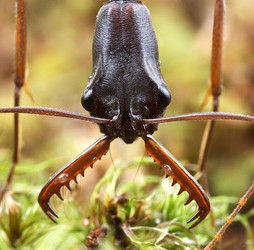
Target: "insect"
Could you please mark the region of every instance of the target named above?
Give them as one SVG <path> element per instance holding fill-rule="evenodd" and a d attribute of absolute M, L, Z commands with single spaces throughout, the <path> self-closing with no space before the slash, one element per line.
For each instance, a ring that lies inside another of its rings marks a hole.
<path fill-rule="evenodd" d="M 91 117 L 45 108 L 8 108 L 0 110 L 2 112 L 14 112 L 65 116 L 93 122 L 99 124 L 101 132 L 105 135 L 55 174 L 44 187 L 40 193 L 38 200 L 41 207 L 51 220 L 56 221 L 57 214 L 50 205 L 50 198 L 55 194 L 62 200 L 60 189 L 64 186 L 70 189 L 69 182 L 76 179 L 79 174 L 83 175 L 85 169 L 91 166 L 107 152 L 112 141 L 118 137 L 127 143 L 131 143 L 140 136 L 145 142 L 146 151 L 158 164 L 165 174 L 173 178 L 173 183 L 178 183 L 181 187 L 180 192 L 187 191 L 189 195 L 186 205 L 194 199 L 198 205 L 198 211 L 188 222 L 196 221 L 190 227 L 194 227 L 206 217 L 210 210 L 209 200 L 202 188 L 197 182 L 172 155 L 155 140 L 152 135 L 157 130 L 157 123 L 188 119 L 198 120 L 235 119 L 254 122 L 253 116 L 236 115 L 225 113 L 202 113 L 176 117 L 161 118 L 170 102 L 171 95 L 161 75 L 157 44 L 147 8 L 139 1 L 124 1 L 111 1 L 105 4 L 98 13 L 93 49 L 93 72 L 88 85 L 82 97 L 82 106 L 91 113 Z"/>

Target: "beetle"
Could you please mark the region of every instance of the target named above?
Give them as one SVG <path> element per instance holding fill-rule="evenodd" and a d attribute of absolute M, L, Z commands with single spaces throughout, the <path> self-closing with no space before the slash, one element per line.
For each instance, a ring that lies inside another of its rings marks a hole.
<path fill-rule="evenodd" d="M 144 119 L 161 117 L 170 102 L 171 96 L 161 75 L 158 54 L 158 46 L 148 10 L 140 1 L 110 1 L 101 8 L 98 14 L 93 46 L 93 72 L 87 87 L 81 99 L 82 105 L 92 116 L 107 119 L 108 123 L 99 124 L 101 132 L 105 135 L 91 146 L 88 150 L 83 152 L 54 175 L 41 191 L 38 200 L 44 212 L 54 221 L 57 215 L 51 207 L 49 201 L 50 197 L 56 194 L 61 199 L 60 187 L 66 186 L 70 189 L 69 184 L 71 180 L 75 180 L 78 175 L 83 173 L 86 168 L 91 166 L 107 152 L 111 141 L 118 137 L 127 143 L 131 143 L 140 136 L 145 142 L 146 150 L 154 159 L 168 176 L 172 176 L 174 183 L 180 184 L 181 188 L 179 193 L 186 191 L 190 194 L 186 205 L 194 199 L 199 206 L 199 210 L 189 222 L 199 218 L 192 226 L 196 225 L 205 218 L 209 211 L 210 207 L 209 201 L 204 191 L 196 181 L 173 156 L 164 149 L 152 136 L 158 124 L 143 124 Z"/>
<path fill-rule="evenodd" d="M 107 152 L 112 141 L 118 137 L 127 143 L 132 143 L 136 138 L 140 137 L 144 140 L 147 153 L 155 160 L 166 175 L 173 177 L 173 184 L 178 183 L 181 187 L 179 193 L 187 191 L 189 195 L 186 205 L 194 199 L 198 205 L 198 211 L 188 222 L 196 221 L 190 227 L 194 227 L 206 217 L 210 209 L 209 201 L 203 189 L 198 183 L 171 154 L 156 141 L 152 135 L 156 130 L 158 123 L 176 120 L 193 119 L 208 119 L 212 120 L 221 119 L 235 119 L 253 122 L 253 116 L 236 115 L 223 113 L 204 113 L 188 115 L 174 118 L 161 118 L 170 102 L 171 95 L 161 75 L 157 42 L 147 9 L 139 0 L 112 0 L 105 4 L 98 13 L 93 48 L 93 72 L 88 85 L 81 99 L 83 107 L 90 112 L 91 117 L 84 116 L 52 109 L 42 108 L 2 108 L 0 112 L 33 113 L 33 114 L 54 115 L 76 118 L 97 123 L 104 136 L 70 162 L 55 174 L 44 187 L 40 193 L 38 200 L 41 207 L 51 220 L 56 221 L 57 214 L 50 205 L 50 199 L 55 193 L 60 199 L 64 199 L 59 190 L 64 186 L 70 189 L 69 185 L 71 180 L 77 181 L 78 174 L 84 175 L 84 170 L 91 166 Z"/>

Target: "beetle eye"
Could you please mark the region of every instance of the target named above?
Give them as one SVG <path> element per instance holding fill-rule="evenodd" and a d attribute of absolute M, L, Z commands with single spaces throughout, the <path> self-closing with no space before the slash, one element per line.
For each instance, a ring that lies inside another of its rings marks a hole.
<path fill-rule="evenodd" d="M 167 88 L 162 87 L 164 88 L 159 88 L 158 97 L 158 105 L 163 108 L 169 105 L 169 104 L 171 100 L 171 95 Z"/>
<path fill-rule="evenodd" d="M 81 103 L 85 110 L 86 109 L 88 111 L 92 111 L 94 108 L 94 102 L 93 93 L 91 89 L 87 89 L 89 90 L 85 90 L 83 96 L 81 98 Z"/>

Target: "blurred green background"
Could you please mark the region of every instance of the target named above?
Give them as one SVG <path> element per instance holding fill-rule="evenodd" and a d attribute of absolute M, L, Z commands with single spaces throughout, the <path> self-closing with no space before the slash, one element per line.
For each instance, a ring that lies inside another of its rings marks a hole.
<path fill-rule="evenodd" d="M 92 70 L 92 43 L 97 11 L 103 3 L 98 0 L 55 0 L 31 1 L 27 0 L 28 41 L 27 54 L 28 61 L 27 80 L 35 100 L 33 104 L 24 91 L 22 93 L 22 106 L 30 105 L 52 107 L 84 113 L 80 103 L 81 96 Z M 209 78 L 213 7 L 214 1 L 190 0 L 146 0 L 145 3 L 150 10 L 154 27 L 158 40 L 163 75 L 172 93 L 173 99 L 165 114 L 171 115 L 197 111 L 207 91 Z M 232 0 L 227 3 L 223 65 L 223 89 L 220 110 L 254 115 L 254 29 L 253 0 Z M 101 136 L 97 125 L 67 119 L 22 115 L 22 155 L 21 162 L 32 162 L 36 166 L 41 162 L 49 159 L 53 161 L 52 168 L 42 176 L 35 172 L 35 180 L 30 181 L 43 185 L 51 174 Z M 251 183 L 254 177 L 254 126 L 245 122 L 217 122 L 207 164 L 209 184 L 212 195 L 231 195 L 240 197 Z M 15 27 L 14 1 L 0 1 L 0 107 L 13 106 L 14 45 Z M 189 122 L 162 124 L 155 136 L 173 155 L 187 166 L 195 166 L 205 123 Z M 128 146 L 120 140 L 112 142 L 111 152 L 112 160 L 109 154 L 86 176 L 83 190 L 79 199 L 87 194 L 109 165 L 118 158 L 128 161 L 134 157 L 144 155 L 144 146 L 141 139 Z M 7 161 L 11 158 L 13 142 L 12 115 L 1 115 L 0 130 L 0 164 L 5 167 L 1 174 L 0 181 L 3 181 L 7 173 Z M 254 206 L 253 198 L 248 207 Z M 210 109 L 209 104 L 206 109 Z"/>

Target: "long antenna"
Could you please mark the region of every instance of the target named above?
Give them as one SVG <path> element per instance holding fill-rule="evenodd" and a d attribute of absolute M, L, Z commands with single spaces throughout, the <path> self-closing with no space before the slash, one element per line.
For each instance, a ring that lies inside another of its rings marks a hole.
<path fill-rule="evenodd" d="M 191 121 L 189 120 L 196 121 L 206 121 L 211 120 L 209 121 L 222 120 L 232 120 L 250 122 L 254 122 L 254 116 L 241 114 L 237 114 L 224 112 L 200 112 L 198 113 L 191 113 L 180 115 L 151 119 L 143 119 L 143 121 L 142 121 L 144 124 L 151 123 L 157 124 L 162 123 L 166 123 L 180 121 Z"/>
<path fill-rule="evenodd" d="M 63 110 L 54 108 L 40 107 L 8 107 L 6 108 L 0 108 L 0 113 L 18 113 L 31 114 L 48 116 L 52 116 L 68 118 L 86 121 L 99 124 L 109 124 L 111 120 L 107 119 L 90 116 L 83 115 L 81 114 Z"/>

